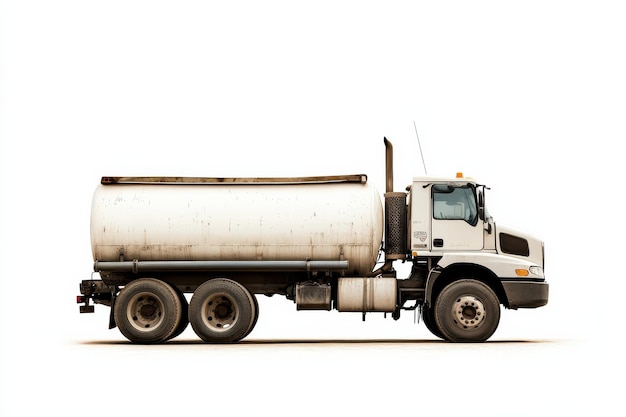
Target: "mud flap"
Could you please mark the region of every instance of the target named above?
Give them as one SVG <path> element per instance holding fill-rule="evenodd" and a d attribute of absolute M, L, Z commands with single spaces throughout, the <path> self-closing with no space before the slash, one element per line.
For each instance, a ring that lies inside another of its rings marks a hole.
<path fill-rule="evenodd" d="M 112 293 L 111 305 L 110 310 L 109 325 L 109 329 L 112 329 L 117 327 L 115 320 L 114 313 L 114 309 L 117 296 L 115 293 Z"/>

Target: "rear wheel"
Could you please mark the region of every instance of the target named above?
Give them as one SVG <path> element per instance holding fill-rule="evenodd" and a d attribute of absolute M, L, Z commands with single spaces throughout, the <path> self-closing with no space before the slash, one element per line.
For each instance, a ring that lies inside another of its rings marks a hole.
<path fill-rule="evenodd" d="M 435 324 L 446 340 L 454 342 L 484 342 L 494 333 L 499 323 L 500 315 L 500 305 L 497 297 L 491 288 L 482 282 L 472 279 L 463 279 L 454 282 L 445 287 L 438 296 L 435 305 L 434 314 Z"/>
<path fill-rule="evenodd" d="M 258 301 L 254 293 L 249 293 L 249 297 L 250 296 L 253 303 L 254 311 L 254 315 L 253 320 L 249 329 L 247 333 L 246 332 L 246 336 L 252 331 L 256 324 L 258 320 L 259 314 L 259 306 Z"/>
<path fill-rule="evenodd" d="M 132 342 L 149 344 L 162 342 L 168 340 L 175 332 L 180 325 L 183 312 L 181 301 L 176 291 L 169 285 L 156 279 L 148 278 L 142 278 L 128 284 L 122 289 L 116 299 L 114 309 L 114 319 L 121 333 Z"/>
<path fill-rule="evenodd" d="M 250 333 L 256 322 L 257 312 L 256 303 L 254 297 L 247 289 L 237 282 L 227 279 L 220 278 L 210 280 L 199 286 L 193 295 L 189 307 L 189 320 L 193 329 L 203 341 L 215 343 L 230 343 L 239 341 Z"/>
<path fill-rule="evenodd" d="M 172 335 L 168 337 L 168 340 L 175 338 L 184 332 L 187 327 L 189 323 L 188 316 L 188 308 L 189 304 L 183 292 L 174 286 L 174 290 L 175 290 L 179 298 L 181 305 L 182 314 L 181 315 L 180 320 L 175 330 Z"/>

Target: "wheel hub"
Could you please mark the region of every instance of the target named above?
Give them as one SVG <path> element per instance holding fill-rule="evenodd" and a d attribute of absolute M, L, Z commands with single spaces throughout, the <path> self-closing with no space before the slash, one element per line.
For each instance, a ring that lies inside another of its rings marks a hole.
<path fill-rule="evenodd" d="M 229 316 L 229 315 L 232 311 L 232 309 L 229 302 L 221 302 L 215 307 L 214 311 L 214 315 L 219 319 L 223 319 Z"/>
<path fill-rule="evenodd" d="M 141 306 L 141 307 L 139 312 L 141 316 L 146 317 L 151 317 L 155 315 L 156 309 L 153 305 L 148 304 Z"/>
<path fill-rule="evenodd" d="M 208 300 L 205 306 L 205 324 L 214 330 L 224 330 L 232 326 L 237 320 L 237 309 L 235 304 L 227 297 L 220 294 L 212 297 Z"/>
<path fill-rule="evenodd" d="M 139 294 L 131 300 L 128 306 L 128 315 L 134 327 L 141 329 L 149 329 L 159 325 L 163 318 L 163 311 L 162 304 L 159 299 L 147 294 Z"/>
<path fill-rule="evenodd" d="M 477 297 L 467 295 L 457 298 L 452 307 L 452 314 L 455 324 L 460 328 L 466 330 L 477 328 L 485 319 L 486 313 L 484 305 Z"/>

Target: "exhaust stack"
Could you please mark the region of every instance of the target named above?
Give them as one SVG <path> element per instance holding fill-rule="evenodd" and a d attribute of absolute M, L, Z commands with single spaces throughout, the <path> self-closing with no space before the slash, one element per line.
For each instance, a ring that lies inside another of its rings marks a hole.
<path fill-rule="evenodd" d="M 406 193 L 402 192 L 393 192 L 393 147 L 390 141 L 385 137 L 384 141 L 386 149 L 386 181 L 385 206 L 385 256 L 387 260 L 405 259 L 406 255 L 407 241 L 407 216 Z"/>
<path fill-rule="evenodd" d="M 393 192 L 393 146 L 391 142 L 384 136 L 384 140 L 386 151 L 386 193 L 390 193 Z"/>

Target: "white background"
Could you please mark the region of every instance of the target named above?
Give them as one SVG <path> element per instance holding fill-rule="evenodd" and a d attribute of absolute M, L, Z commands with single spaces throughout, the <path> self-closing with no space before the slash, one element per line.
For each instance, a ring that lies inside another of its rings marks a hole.
<path fill-rule="evenodd" d="M 1 1 L 0 282 L 0 416 L 64 415 L 197 414 L 358 415 L 402 414 L 543 415 L 570 412 L 618 415 L 623 373 L 624 216 L 622 163 L 626 108 L 625 6 L 619 1 L 302 2 L 122 1 Z M 215 346 L 199 343 L 190 329 L 170 344 L 152 347 L 128 345 L 117 330 L 107 330 L 108 308 L 97 306 L 95 315 L 79 315 L 75 300 L 80 280 L 91 277 L 89 214 L 92 192 L 103 175 L 250 176 L 291 176 L 366 173 L 380 191 L 384 191 L 384 135 L 395 144 L 395 190 L 402 190 L 414 176 L 424 174 L 413 123 L 417 125 L 428 174 L 448 176 L 460 171 L 491 187 L 487 202 L 496 221 L 524 229 L 546 239 L 546 274 L 551 285 L 550 304 L 538 310 L 504 311 L 499 329 L 488 344 L 454 345 L 435 340 L 408 312 L 397 322 L 371 313 L 363 323 L 360 316 L 333 312 L 296 312 L 294 305 L 280 297 L 260 298 L 261 314 L 256 330 L 240 345 Z"/>

